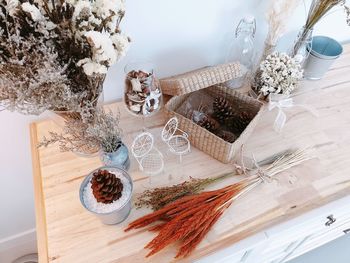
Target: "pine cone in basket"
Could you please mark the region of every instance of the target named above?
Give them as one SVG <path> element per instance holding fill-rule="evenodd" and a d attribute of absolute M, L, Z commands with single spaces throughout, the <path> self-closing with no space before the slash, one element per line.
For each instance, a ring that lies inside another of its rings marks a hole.
<path fill-rule="evenodd" d="M 231 118 L 234 114 L 234 110 L 233 109 L 225 98 L 221 97 L 216 97 L 213 103 L 213 117 L 217 119 L 219 122 L 224 123 L 226 119 L 227 119 Z"/>
<path fill-rule="evenodd" d="M 239 134 L 243 132 L 249 124 L 253 118 L 252 117 L 248 112 L 244 111 L 243 111 L 238 114 L 228 119 L 226 119 L 225 124 L 228 129 L 235 133 L 237 133 Z"/>
<path fill-rule="evenodd" d="M 219 131 L 216 135 L 226 141 L 230 143 L 233 143 L 237 138 L 237 136 L 233 133 L 229 131 L 224 130 L 220 130 L 222 131 Z"/>
<path fill-rule="evenodd" d="M 215 119 L 211 117 L 206 114 L 202 117 L 202 118 L 197 124 L 211 132 L 213 132 L 217 130 L 220 126 L 220 125 Z"/>
<path fill-rule="evenodd" d="M 123 188 L 123 185 L 120 179 L 115 176 L 115 174 L 113 174 L 106 170 L 100 170 L 94 173 L 91 181 L 92 185 L 91 187 L 93 191 L 93 194 L 97 201 L 106 204 L 112 203 L 113 201 L 117 200 L 121 197 Z"/>

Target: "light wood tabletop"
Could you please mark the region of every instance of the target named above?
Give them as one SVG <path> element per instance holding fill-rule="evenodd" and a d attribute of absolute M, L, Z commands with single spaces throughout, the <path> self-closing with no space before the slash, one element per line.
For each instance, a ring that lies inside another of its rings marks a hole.
<path fill-rule="evenodd" d="M 319 116 L 317 118 L 300 106 L 286 110 L 287 122 L 282 132 L 278 133 L 273 130 L 273 122 L 277 114 L 277 109 L 265 112 L 246 145 L 244 154 L 260 160 L 273 154 L 289 148 L 302 147 L 313 147 L 315 158 L 278 176 L 276 181 L 263 184 L 245 196 L 236 201 L 226 212 L 191 256 L 180 262 L 189 262 L 215 252 L 267 228 L 288 220 L 320 206 L 350 194 L 350 45 L 346 45 L 342 55 L 323 79 L 319 81 L 304 81 L 294 98 L 296 104 L 306 104 L 317 110 Z M 91 171 L 102 165 L 98 156 L 87 158 L 80 157 L 72 153 L 61 153 L 56 145 L 38 149 L 35 145 L 50 131 L 59 131 L 60 127 L 52 120 L 44 120 L 30 125 L 33 163 L 38 245 L 40 262 L 85 263 L 122 262 L 172 262 L 176 253 L 176 246 L 170 246 L 151 258 L 145 259 L 147 251 L 143 248 L 156 234 L 141 230 L 127 232 L 123 231 L 129 222 L 149 212 L 147 209 L 132 209 L 130 216 L 122 224 L 110 226 L 104 225 L 98 219 L 83 208 L 79 200 L 79 187 L 84 177 Z M 162 174 L 152 179 L 153 185 L 177 183 L 189 177 L 206 177 L 218 175 L 233 170 L 233 165 L 221 163 L 195 148 L 179 162 L 178 158 L 167 151 L 167 146 L 161 141 L 160 132 L 167 119 L 164 113 L 160 113 L 145 122 L 155 137 L 156 145 L 164 154 L 165 168 Z M 121 115 L 121 126 L 124 132 L 124 141 L 130 147 L 132 140 L 140 131 L 142 121 L 128 114 L 121 102 L 107 106 L 114 110 L 119 108 Z M 131 167 L 129 172 L 134 181 L 134 195 L 149 187 L 149 178 L 139 171 L 136 161 L 131 157 Z M 235 176 L 212 186 L 214 189 L 242 179 L 242 176 Z"/>

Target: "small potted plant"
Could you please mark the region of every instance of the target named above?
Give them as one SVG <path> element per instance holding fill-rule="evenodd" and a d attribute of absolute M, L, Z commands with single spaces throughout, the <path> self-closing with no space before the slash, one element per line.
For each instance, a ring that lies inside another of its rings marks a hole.
<path fill-rule="evenodd" d="M 93 171 L 85 178 L 80 187 L 80 200 L 83 206 L 89 211 L 97 216 L 103 223 L 108 225 L 120 223 L 126 219 L 130 212 L 131 208 L 131 201 L 133 186 L 132 180 L 126 171 L 118 167 L 108 166 L 104 166 Z"/>
<path fill-rule="evenodd" d="M 115 114 L 111 111 L 106 112 L 102 109 L 98 109 L 95 118 L 94 123 L 87 128 L 87 134 L 95 139 L 99 145 L 100 149 L 100 156 L 101 160 L 105 165 L 110 166 L 117 166 L 127 170 L 129 168 L 130 164 L 129 156 L 127 147 L 124 144 L 121 139 L 122 131 L 119 126 L 119 122 L 120 118 L 119 113 Z"/>
<path fill-rule="evenodd" d="M 44 137 L 39 144 L 38 147 L 46 147 L 55 143 L 59 144 L 60 150 L 64 152 L 66 151 L 79 152 L 86 147 L 99 149 L 101 161 L 106 165 L 117 166 L 127 170 L 130 165 L 129 155 L 127 147 L 123 143 L 121 138 L 122 132 L 119 126 L 119 120 L 120 118 L 119 114 L 115 114 L 111 111 L 106 112 L 102 108 L 98 107 L 95 112 L 93 121 L 90 123 L 83 123 L 79 121 L 71 120 L 66 120 L 65 123 L 63 133 L 50 132 L 50 137 Z M 84 134 L 82 137 L 80 131 L 82 130 L 79 125 L 84 125 Z"/>

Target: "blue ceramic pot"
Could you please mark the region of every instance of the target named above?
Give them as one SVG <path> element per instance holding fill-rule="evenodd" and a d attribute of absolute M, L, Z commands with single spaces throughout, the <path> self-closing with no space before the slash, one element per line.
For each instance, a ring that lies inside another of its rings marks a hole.
<path fill-rule="evenodd" d="M 130 166 L 130 162 L 128 149 L 122 142 L 120 146 L 115 152 L 108 153 L 110 152 L 108 152 L 100 151 L 100 158 L 104 165 L 108 166 L 112 166 L 119 167 L 125 170 L 128 170 Z"/>

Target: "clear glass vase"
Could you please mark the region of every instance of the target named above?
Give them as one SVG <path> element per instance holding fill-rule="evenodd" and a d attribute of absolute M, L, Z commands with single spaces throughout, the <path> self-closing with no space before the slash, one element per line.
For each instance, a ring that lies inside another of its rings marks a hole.
<path fill-rule="evenodd" d="M 313 30 L 312 28 L 310 29 L 303 27 L 299 33 L 295 41 L 293 48 L 291 52 L 291 56 L 298 62 L 303 66 L 310 53 L 311 50 Z"/>
<path fill-rule="evenodd" d="M 158 112 L 161 108 L 162 104 L 162 93 L 159 80 L 156 76 L 155 71 L 155 67 L 153 63 L 140 61 L 136 61 L 127 64 L 124 69 L 126 75 L 125 79 L 124 92 L 124 102 L 128 111 L 135 116 L 142 117 L 143 129 L 146 130 L 146 125 L 145 118 L 152 116 Z"/>

